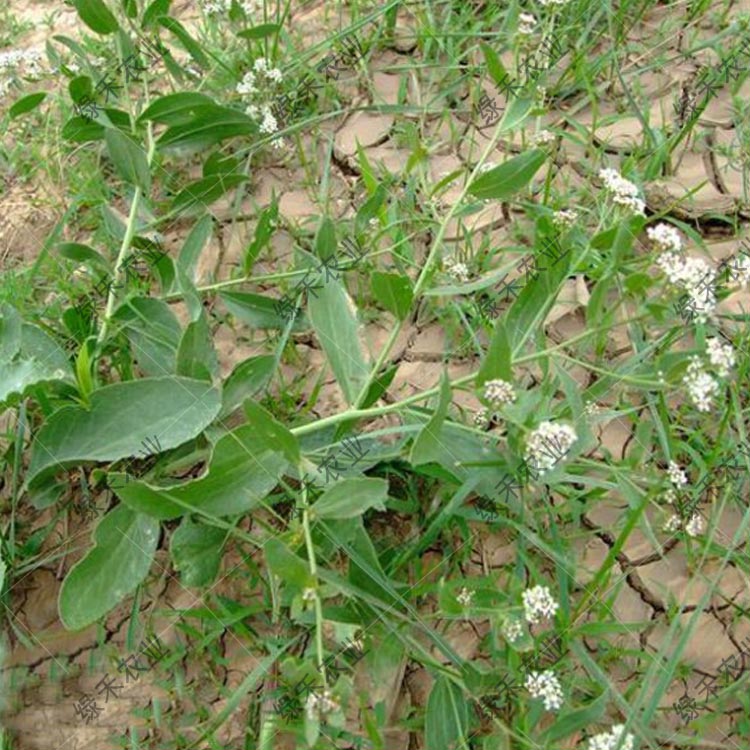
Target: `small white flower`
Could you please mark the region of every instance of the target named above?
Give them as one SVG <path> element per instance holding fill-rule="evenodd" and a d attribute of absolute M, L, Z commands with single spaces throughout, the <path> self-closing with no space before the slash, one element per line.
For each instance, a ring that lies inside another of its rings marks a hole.
<path fill-rule="evenodd" d="M 450 258 L 445 261 L 446 270 L 451 277 L 459 283 L 465 283 L 469 280 L 470 276 L 469 270 L 465 263 L 457 262 Z"/>
<path fill-rule="evenodd" d="M 472 604 L 474 597 L 475 593 L 473 591 L 469 591 L 466 587 L 463 587 L 459 593 L 456 598 L 459 603 L 464 607 L 468 607 Z"/>
<path fill-rule="evenodd" d="M 688 477 L 676 462 L 670 460 L 667 473 L 670 482 L 678 488 L 687 485 L 688 481 Z"/>
<path fill-rule="evenodd" d="M 602 409 L 599 405 L 592 401 L 586 401 L 584 409 L 584 414 L 589 417 L 593 417 L 597 416 L 602 413 Z"/>
<path fill-rule="evenodd" d="M 321 693 L 314 692 L 310 693 L 306 701 L 306 711 L 310 720 L 320 719 L 321 715 L 327 714 L 339 709 L 340 705 L 333 697 L 332 691 L 326 687 Z"/>
<path fill-rule="evenodd" d="M 612 195 L 614 203 L 627 208 L 637 214 L 644 215 L 645 207 L 644 201 L 638 197 L 638 189 L 636 185 L 623 177 L 615 170 L 610 168 L 599 170 L 599 177 L 603 180 L 605 187 Z"/>
<path fill-rule="evenodd" d="M 231 8 L 231 0 L 204 0 L 201 7 L 206 15 L 217 15 L 228 12 Z"/>
<path fill-rule="evenodd" d="M 314 588 L 308 587 L 303 590 L 302 598 L 305 603 L 311 603 L 315 601 L 316 596 L 316 592 Z"/>
<path fill-rule="evenodd" d="M 273 139 L 271 143 L 272 147 L 276 150 L 281 150 L 286 147 L 286 140 L 282 137 L 278 137 Z"/>
<path fill-rule="evenodd" d="M 552 220 L 554 225 L 562 229 L 568 228 L 574 224 L 578 218 L 578 213 L 573 210 L 561 210 L 557 211 L 554 211 Z"/>
<path fill-rule="evenodd" d="M 553 598 L 548 587 L 538 585 L 530 589 L 525 590 L 522 595 L 526 621 L 532 624 L 536 624 L 543 620 L 553 617 L 560 605 Z"/>
<path fill-rule="evenodd" d="M 513 643 L 520 639 L 524 633 L 524 626 L 521 620 L 517 619 L 507 619 L 502 627 L 502 633 L 504 637 L 508 642 Z"/>
<path fill-rule="evenodd" d="M 629 733 L 623 737 L 624 731 L 624 724 L 612 725 L 610 732 L 604 732 L 589 738 L 588 745 L 588 750 L 615 750 L 619 745 L 619 750 L 633 750 L 634 742 L 634 736 Z"/>
<path fill-rule="evenodd" d="M 685 292 L 687 296 L 686 307 L 694 313 L 698 322 L 704 322 L 713 311 L 717 303 L 715 293 L 716 271 L 707 264 L 704 260 L 697 258 L 684 257 L 672 251 L 664 252 L 656 261 L 667 277 L 669 282 Z"/>
<path fill-rule="evenodd" d="M 531 140 L 533 145 L 537 146 L 541 145 L 545 145 L 552 142 L 556 139 L 556 135 L 548 130 L 544 129 L 537 133 L 532 136 Z"/>
<path fill-rule="evenodd" d="M 649 239 L 657 245 L 660 250 L 665 251 L 679 253 L 682 249 L 682 241 L 678 230 L 674 227 L 665 223 L 661 223 L 653 227 L 648 227 L 646 231 Z"/>
<path fill-rule="evenodd" d="M 474 418 L 474 424 L 479 427 L 484 427 L 488 424 L 489 420 L 489 410 L 485 407 L 483 407 L 475 413 Z"/>
<path fill-rule="evenodd" d="M 494 379 L 486 382 L 484 386 L 484 398 L 495 406 L 499 406 L 513 403 L 516 398 L 515 390 L 511 384 L 501 379 Z"/>
<path fill-rule="evenodd" d="M 661 498 L 666 504 L 673 505 L 677 499 L 677 492 L 673 487 L 669 487 L 661 496 Z"/>
<path fill-rule="evenodd" d="M 556 711 L 562 706 L 564 697 L 560 683 L 553 670 L 547 670 L 541 673 L 534 671 L 530 672 L 526 678 L 525 685 L 532 697 L 543 699 L 545 710 L 552 711 Z"/>
<path fill-rule="evenodd" d="M 526 460 L 530 462 L 534 470 L 541 475 L 554 468 L 557 464 L 568 452 L 577 439 L 577 434 L 571 426 L 563 423 L 553 423 L 549 421 L 543 421 L 530 435 L 527 442 L 525 453 Z"/>
<path fill-rule="evenodd" d="M 258 92 L 255 83 L 255 73 L 249 71 L 245 73 L 242 81 L 236 85 L 236 92 L 243 95 L 252 95 Z"/>
<path fill-rule="evenodd" d="M 256 73 L 264 73 L 266 70 L 268 65 L 266 60 L 263 58 L 259 58 L 254 61 L 253 68 Z"/>
<path fill-rule="evenodd" d="M 717 373 L 720 378 L 724 378 L 728 377 L 730 371 L 736 363 L 734 350 L 731 344 L 727 343 L 723 343 L 717 338 L 712 338 L 707 340 L 707 352 L 711 364 L 717 369 Z"/>
<path fill-rule="evenodd" d="M 270 106 L 265 105 L 262 109 L 263 119 L 259 129 L 260 132 L 266 134 L 272 134 L 278 130 L 278 123 L 271 110 Z"/>
<path fill-rule="evenodd" d="M 688 535 L 692 537 L 695 537 L 702 533 L 704 529 L 704 522 L 702 516 L 698 513 L 694 513 L 685 526 L 685 530 Z"/>
<path fill-rule="evenodd" d="M 704 370 L 700 358 L 696 357 L 692 357 L 685 376 L 683 382 L 688 392 L 689 397 L 698 410 L 702 412 L 710 412 L 713 401 L 720 389 L 719 382 Z"/>
<path fill-rule="evenodd" d="M 537 20 L 532 14 L 524 13 L 520 13 L 519 22 L 518 33 L 522 35 L 530 35 L 534 33 L 535 28 L 537 25 Z"/>
<path fill-rule="evenodd" d="M 668 519 L 664 525 L 664 531 L 671 534 L 675 533 L 682 528 L 682 522 L 680 516 L 672 514 Z"/>

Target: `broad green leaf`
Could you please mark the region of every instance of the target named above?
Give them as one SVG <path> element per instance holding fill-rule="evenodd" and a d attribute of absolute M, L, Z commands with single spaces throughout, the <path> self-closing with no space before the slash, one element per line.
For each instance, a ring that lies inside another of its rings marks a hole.
<path fill-rule="evenodd" d="M 211 98 L 203 94 L 191 92 L 183 92 L 163 96 L 155 100 L 139 117 L 139 121 L 154 121 L 170 126 L 188 123 L 195 118 L 196 113 L 207 108 L 219 106 Z"/>
<path fill-rule="evenodd" d="M 380 399 L 392 382 L 398 369 L 398 363 L 390 367 L 376 378 L 370 386 L 361 408 L 366 409 L 373 405 L 376 401 Z"/>
<path fill-rule="evenodd" d="M 0 358 L 0 406 L 13 397 L 21 397 L 26 394 L 27 390 L 37 384 L 49 381 L 66 381 L 73 384 L 75 381 L 67 355 L 54 339 L 39 328 L 30 324 L 20 323 L 20 341 L 18 337 L 17 326 L 8 306 L 3 306 L 2 311 L 3 328 L 0 332 L 0 349 L 15 352 L 7 358 Z"/>
<path fill-rule="evenodd" d="M 65 242 L 58 245 L 58 251 L 62 257 L 72 260 L 80 264 L 85 264 L 95 271 L 99 270 L 109 274 L 112 270 L 111 265 L 103 256 L 87 245 L 73 242 Z"/>
<path fill-rule="evenodd" d="M 203 51 L 199 43 L 195 41 L 182 24 L 176 19 L 170 16 L 162 16 L 158 18 L 158 24 L 172 32 L 191 56 L 201 67 L 208 68 L 210 65 L 210 60 Z"/>
<path fill-rule="evenodd" d="M 104 35 L 110 34 L 119 30 L 119 26 L 117 20 L 108 9 L 103 0 L 72 0 L 73 4 L 82 20 L 87 26 L 97 33 Z"/>
<path fill-rule="evenodd" d="M 314 250 L 315 256 L 323 260 L 326 260 L 335 256 L 337 248 L 335 226 L 329 217 L 324 217 L 319 226 L 315 237 Z"/>
<path fill-rule="evenodd" d="M 253 240 L 245 253 L 243 261 L 243 270 L 245 275 L 249 275 L 256 260 L 261 251 L 266 247 L 273 234 L 278 216 L 278 200 L 274 194 L 270 205 L 263 210 L 258 220 Z"/>
<path fill-rule="evenodd" d="M 327 489 L 311 508 L 318 517 L 326 519 L 343 519 L 356 517 L 363 514 L 373 506 L 382 512 L 386 510 L 384 503 L 387 498 L 388 490 L 388 483 L 385 479 L 365 477 L 361 478 L 343 479 Z"/>
<path fill-rule="evenodd" d="M 554 743 L 571 736 L 585 727 L 590 727 L 599 723 L 604 715 L 610 698 L 609 694 L 606 690 L 601 696 L 585 707 L 573 710 L 563 715 L 548 728 L 542 735 L 543 739 L 546 743 Z"/>
<path fill-rule="evenodd" d="M 257 294 L 241 292 L 221 292 L 219 295 L 229 311 L 252 328 L 285 330 L 287 324 L 286 320 L 278 308 L 279 301 Z M 295 320 L 292 326 L 292 331 L 299 331 L 309 329 L 309 323 L 301 314 Z M 290 297 L 294 293 L 290 291 Z"/>
<path fill-rule="evenodd" d="M 172 536 L 170 543 L 170 553 L 175 568 L 180 574 L 180 581 L 184 586 L 193 587 L 209 586 L 215 579 L 221 563 L 223 545 L 228 532 L 217 527 L 194 522 L 186 517 Z"/>
<path fill-rule="evenodd" d="M 81 116 L 75 116 L 67 121 L 63 127 L 61 133 L 63 138 L 70 141 L 82 143 L 90 141 L 101 140 L 104 136 L 105 129 L 102 125 L 95 121 L 87 119 Z"/>
<path fill-rule="evenodd" d="M 241 164 L 240 160 L 232 156 L 226 156 L 222 155 L 221 151 L 217 151 L 210 155 L 203 165 L 202 174 L 204 178 L 213 175 L 219 175 L 223 174 L 227 175 L 236 174 L 240 174 Z"/>
<path fill-rule="evenodd" d="M 466 746 L 466 736 L 469 720 L 469 712 L 467 702 L 460 688 L 443 675 L 439 675 L 436 680 L 430 693 L 425 714 L 425 746 L 431 748 L 460 748 Z"/>
<path fill-rule="evenodd" d="M 153 519 L 134 512 L 121 504 L 106 515 L 97 526 L 94 535 L 95 547 L 88 552 L 85 557 L 73 566 L 63 582 L 59 596 L 59 612 L 62 623 L 69 630 L 79 630 L 103 617 L 144 580 L 150 568 L 159 537 L 159 523 Z"/>
<path fill-rule="evenodd" d="M 18 352 L 21 346 L 21 340 L 22 320 L 17 310 L 9 304 L 2 304 L 0 307 L 0 362 L 4 362 L 13 358 Z"/>
<path fill-rule="evenodd" d="M 264 552 L 267 563 L 271 571 L 287 584 L 295 588 L 302 589 L 313 586 L 315 581 L 310 572 L 308 562 L 299 557 L 283 542 L 277 538 L 271 538 L 264 544 Z"/>
<path fill-rule="evenodd" d="M 377 185 L 375 192 L 365 201 L 357 212 L 355 219 L 355 228 L 357 233 L 365 232 L 368 228 L 370 220 L 377 217 L 380 213 L 382 208 L 386 202 L 387 195 L 387 191 L 382 183 Z"/>
<path fill-rule="evenodd" d="M 438 407 L 413 444 L 410 456 L 411 463 L 415 465 L 433 462 L 436 456 L 442 454 L 444 450 L 441 439 L 441 430 L 447 414 L 451 398 L 450 379 L 444 370 L 441 381 Z"/>
<path fill-rule="evenodd" d="M 373 294 L 379 303 L 400 320 L 404 320 L 409 314 L 413 298 L 412 286 L 408 277 L 396 273 L 374 272 L 371 276 Z"/>
<path fill-rule="evenodd" d="M 269 449 L 252 425 L 243 425 L 217 440 L 205 474 L 195 480 L 163 486 L 150 485 L 142 481 L 127 481 L 123 474 L 111 474 L 110 485 L 121 500 L 132 508 L 162 520 L 177 518 L 190 511 L 201 512 L 215 516 L 231 515 L 246 512 L 259 505 L 269 492 L 275 487 L 288 464 L 285 458 Z"/>
<path fill-rule="evenodd" d="M 507 200 L 527 185 L 546 160 L 546 153 L 540 149 L 535 149 L 521 154 L 510 159 L 476 178 L 468 189 L 470 193 L 480 199 Z"/>
<path fill-rule="evenodd" d="M 488 347 L 487 352 L 477 375 L 476 386 L 480 388 L 489 380 L 500 378 L 508 382 L 512 381 L 512 353 L 509 339 L 503 319 L 499 317 L 495 323 L 492 338 Z"/>
<path fill-rule="evenodd" d="M 175 212 L 204 211 L 208 206 L 234 187 L 248 180 L 247 176 L 239 175 L 213 174 L 189 184 L 178 193 L 172 204 L 171 210 Z"/>
<path fill-rule="evenodd" d="M 87 97 L 91 99 L 95 99 L 94 86 L 91 77 L 86 75 L 80 75 L 70 80 L 68 84 L 68 88 L 71 98 L 74 103 L 82 103 Z"/>
<path fill-rule="evenodd" d="M 143 15 L 142 26 L 145 29 L 157 23 L 159 18 L 168 14 L 171 3 L 171 0 L 154 0 L 146 9 Z"/>
<path fill-rule="evenodd" d="M 308 306 L 311 322 L 333 372 L 348 404 L 353 404 L 364 386 L 369 370 L 364 358 L 361 347 L 359 325 L 354 304 L 341 282 L 329 280 L 308 299 Z"/>
<path fill-rule="evenodd" d="M 146 438 L 157 436 L 163 450 L 168 450 L 196 437 L 213 421 L 220 408 L 220 393 L 203 382 L 179 377 L 162 377 L 117 383 L 100 388 L 91 394 L 89 411 L 73 405 L 59 409 L 39 430 L 34 441 L 27 479 L 29 487 L 46 473 L 86 461 L 112 461 L 138 455 Z"/>
<path fill-rule="evenodd" d="M 213 217 L 207 214 L 197 222 L 193 227 L 185 241 L 181 249 L 176 262 L 177 266 L 185 273 L 190 281 L 195 282 L 195 270 L 200 256 L 213 231 Z"/>
<path fill-rule="evenodd" d="M 491 46 L 484 42 L 480 42 L 480 47 L 485 59 L 488 71 L 495 84 L 500 86 L 504 84 L 510 76 L 508 74 L 500 58 Z"/>
<path fill-rule="evenodd" d="M 198 149 L 217 144 L 226 139 L 238 136 L 254 136 L 258 134 L 258 126 L 253 119 L 240 110 L 214 105 L 206 105 L 194 108 L 194 115 L 189 121 L 171 125 L 165 133 L 159 138 L 157 145 L 161 148 L 189 147 L 193 149 Z"/>
<path fill-rule="evenodd" d="M 150 172 L 147 157 L 142 147 L 130 137 L 116 129 L 106 128 L 105 139 L 109 155 L 119 175 L 127 182 L 140 188 L 145 192 L 149 191 L 150 181 Z"/>
<path fill-rule="evenodd" d="M 500 123 L 499 132 L 504 133 L 517 129 L 521 123 L 525 120 L 535 103 L 533 99 L 515 98 L 510 100 Z"/>
<path fill-rule="evenodd" d="M 273 417 L 269 412 L 253 401 L 246 400 L 243 407 L 248 418 L 248 422 L 254 429 L 258 437 L 264 441 L 268 448 L 284 455 L 290 463 L 297 466 L 300 462 L 300 450 L 298 439 L 280 422 Z"/>
<path fill-rule="evenodd" d="M 146 297 L 135 297 L 129 299 L 116 309 L 113 319 L 122 325 L 133 349 L 133 355 L 141 370 L 148 376 L 157 377 L 166 374 L 173 374 L 176 370 L 176 358 L 182 334 L 182 330 L 176 316 L 169 305 L 161 299 Z"/>
<path fill-rule="evenodd" d="M 176 370 L 178 375 L 212 382 L 212 379 L 218 375 L 219 367 L 217 355 L 213 344 L 213 340 L 205 311 L 201 308 L 199 317 L 187 325 L 179 344 L 176 361 Z"/>
<path fill-rule="evenodd" d="M 46 92 L 37 92 L 25 96 L 16 101 L 9 109 L 9 114 L 11 119 L 14 119 L 35 109 L 47 96 Z"/>
<path fill-rule="evenodd" d="M 277 33 L 281 27 L 279 24 L 267 23 L 265 24 L 261 24 L 238 32 L 237 36 L 248 39 L 261 39 Z"/>
<path fill-rule="evenodd" d="M 220 417 L 228 415 L 245 401 L 260 391 L 269 381 L 273 373 L 275 365 L 275 357 L 271 355 L 264 355 L 251 358 L 237 365 L 224 383 L 222 391 L 223 402 Z"/>

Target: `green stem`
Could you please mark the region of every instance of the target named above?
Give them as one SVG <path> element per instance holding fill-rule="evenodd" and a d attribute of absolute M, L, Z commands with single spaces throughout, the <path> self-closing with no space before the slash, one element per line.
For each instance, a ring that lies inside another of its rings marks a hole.
<path fill-rule="evenodd" d="M 318 666 L 323 682 L 324 687 L 327 687 L 326 675 L 324 664 L 323 637 L 323 624 L 322 603 L 319 595 L 317 567 L 310 526 L 309 507 L 306 487 L 303 486 L 302 496 L 304 504 L 302 518 L 302 522 L 311 576 L 315 579 L 316 583 L 314 591 L 314 602 L 316 625 L 316 647 Z M 300 476 L 303 473 L 300 467 Z"/>

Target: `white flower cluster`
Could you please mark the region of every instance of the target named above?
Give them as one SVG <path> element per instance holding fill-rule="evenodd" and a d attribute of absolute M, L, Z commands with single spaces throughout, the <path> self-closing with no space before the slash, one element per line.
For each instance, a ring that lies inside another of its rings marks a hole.
<path fill-rule="evenodd" d="M 306 710 L 308 717 L 312 720 L 319 719 L 321 715 L 330 713 L 339 709 L 340 705 L 333 697 L 332 692 L 329 688 L 325 688 L 321 693 L 312 692 L 308 697 L 306 703 Z"/>
<path fill-rule="evenodd" d="M 548 587 L 539 585 L 523 592 L 522 596 L 526 619 L 529 623 L 534 624 L 553 617 L 558 609 L 559 605 L 552 596 Z"/>
<path fill-rule="evenodd" d="M 553 216 L 552 220 L 554 225 L 559 228 L 564 229 L 568 228 L 574 224 L 578 218 L 578 213 L 573 210 L 559 210 L 553 212 Z"/>
<path fill-rule="evenodd" d="M 692 356 L 683 382 L 693 403 L 700 412 L 709 412 L 714 400 L 720 389 L 720 382 L 707 371 L 704 363 L 700 357 Z M 717 339 L 708 339 L 707 344 L 707 352 L 710 364 L 716 371 L 718 378 L 723 379 L 728 377 L 731 369 L 735 363 L 735 354 L 731 345 L 722 343 Z"/>
<path fill-rule="evenodd" d="M 691 401 L 700 412 L 710 412 L 712 403 L 720 388 L 719 382 L 705 370 L 699 357 L 695 356 L 691 358 L 683 383 L 686 388 Z"/>
<path fill-rule="evenodd" d="M 0 72 L 5 71 L 31 79 L 36 80 L 42 75 L 43 71 L 41 64 L 43 57 L 40 51 L 30 49 L 24 50 L 13 50 L 6 52 L 0 52 Z M 12 80 L 10 76 L 5 79 L 0 78 L 0 98 L 3 98 L 8 92 L 11 86 Z"/>
<path fill-rule="evenodd" d="M 638 197 L 638 189 L 636 185 L 621 176 L 616 170 L 609 168 L 599 170 L 599 176 L 603 181 L 607 190 L 612 193 L 614 203 L 627 208 L 637 214 L 644 215 L 645 207 L 645 203 L 642 199 Z"/>
<path fill-rule="evenodd" d="M 684 526 L 686 532 L 690 537 L 695 537 L 702 533 L 704 529 L 704 521 L 702 517 L 699 513 L 693 513 L 688 521 Z M 679 515 L 672 514 L 664 525 L 664 531 L 668 533 L 673 534 L 683 528 L 683 522 Z"/>
<path fill-rule="evenodd" d="M 522 621 L 518 619 L 510 619 L 505 621 L 502 627 L 502 634 L 510 643 L 514 643 L 522 637 L 524 633 L 524 627 Z"/>
<path fill-rule="evenodd" d="M 513 403 L 516 398 L 515 390 L 510 383 L 501 379 L 495 379 L 485 382 L 483 397 L 494 406 L 500 406 Z"/>
<path fill-rule="evenodd" d="M 624 732 L 624 725 L 619 724 L 612 726 L 610 732 L 604 732 L 589 738 L 588 746 L 588 750 L 627 750 L 633 750 L 634 744 L 634 736 L 630 733 L 623 736 Z"/>
<path fill-rule="evenodd" d="M 557 677 L 551 669 L 540 673 L 535 671 L 530 672 L 526 677 L 525 686 L 533 698 L 543 698 L 545 710 L 552 711 L 558 710 L 562 706 L 564 697 L 560 683 Z"/>
<path fill-rule="evenodd" d="M 460 591 L 456 597 L 457 601 L 464 607 L 468 607 L 472 604 L 474 597 L 474 592 L 470 591 L 464 586 Z"/>
<path fill-rule="evenodd" d="M 447 272 L 453 279 L 459 283 L 467 283 L 470 277 L 470 273 L 467 265 L 461 262 L 458 262 L 451 258 L 445 260 L 444 266 Z"/>
<path fill-rule="evenodd" d="M 278 68 L 270 67 L 268 61 L 263 58 L 258 58 L 254 62 L 252 71 L 248 71 L 236 88 L 236 92 L 253 100 L 246 108 L 246 113 L 255 120 L 261 120 L 259 131 L 264 134 L 273 134 L 280 128 L 278 122 L 267 99 L 275 86 L 283 81 L 283 75 Z M 272 144 L 275 148 L 281 148 L 284 144 L 282 138 L 276 138 Z M 258 87 L 259 79 L 262 79 L 263 86 Z"/>
<path fill-rule="evenodd" d="M 717 338 L 707 339 L 707 352 L 711 365 L 715 367 L 720 378 L 727 378 L 732 367 L 733 368 L 736 362 L 735 354 L 732 346 L 728 343 L 723 343 Z"/>
<path fill-rule="evenodd" d="M 489 410 L 485 407 L 483 407 L 477 411 L 474 416 L 474 424 L 479 427 L 484 427 L 489 423 L 490 417 Z"/>
<path fill-rule="evenodd" d="M 537 133 L 532 136 L 531 140 L 533 145 L 537 146 L 544 145 L 552 142 L 556 139 L 556 135 L 549 130 L 543 129 Z"/>
<path fill-rule="evenodd" d="M 566 4 L 568 0 L 539 0 L 540 4 L 546 7 L 551 5 L 556 6 L 562 6 Z"/>
<path fill-rule="evenodd" d="M 537 19 L 531 14 L 521 12 L 519 18 L 518 34 L 526 36 L 533 34 L 537 24 Z"/>
<path fill-rule="evenodd" d="M 688 295 L 688 308 L 694 312 L 698 322 L 705 322 L 708 316 L 714 309 L 716 305 L 715 287 L 716 281 L 716 271 L 703 259 L 680 256 L 677 252 L 669 251 L 662 254 L 658 259 L 657 264 L 666 275 L 670 283 L 678 287 Z"/>
<path fill-rule="evenodd" d="M 688 484 L 688 478 L 683 469 L 674 461 L 669 461 L 667 474 L 670 482 L 677 487 L 682 487 Z"/>
<path fill-rule="evenodd" d="M 577 435 L 574 429 L 566 424 L 544 421 L 530 434 L 525 451 L 525 457 L 532 465 L 535 470 L 541 475 L 552 469 L 564 456 L 577 439 Z"/>
<path fill-rule="evenodd" d="M 647 234 L 650 240 L 655 243 L 660 250 L 678 253 L 682 250 L 682 241 L 678 230 L 674 227 L 665 223 L 661 223 L 653 227 L 646 228 Z"/>
<path fill-rule="evenodd" d="M 203 11 L 207 15 L 216 15 L 228 13 L 231 8 L 232 0 L 204 0 L 201 4 Z M 245 13 L 249 17 L 253 17 L 258 11 L 263 9 L 263 0 L 245 0 L 239 3 Z"/>

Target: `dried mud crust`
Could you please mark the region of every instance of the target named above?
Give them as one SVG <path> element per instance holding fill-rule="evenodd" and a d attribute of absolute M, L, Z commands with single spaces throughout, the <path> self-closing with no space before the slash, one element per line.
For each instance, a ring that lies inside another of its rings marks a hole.
<path fill-rule="evenodd" d="M 14 642 L 12 667 L 25 677 L 5 724 L 14 732 L 19 750 L 64 746 L 66 750 L 109 747 L 109 733 L 121 734 L 132 722 L 131 708 L 146 706 L 161 691 L 156 684 L 143 684 L 124 704 L 110 703 L 103 726 L 82 726 L 72 706 L 107 670 L 93 628 L 78 634 L 61 634 L 50 602 L 55 604 L 62 574 L 67 571 L 41 569 L 15 592 L 13 615 L 41 641 L 56 647 L 46 653 L 26 653 Z M 636 679 L 668 642 L 669 610 L 674 601 L 684 605 L 687 620 L 696 609 L 708 583 L 689 568 L 680 544 L 672 542 L 657 550 L 634 534 L 618 554 L 609 589 L 618 591 L 611 615 L 633 630 L 610 640 L 637 646 L 643 653 L 640 661 L 627 666 L 625 681 Z M 643 186 L 647 205 L 653 214 L 665 211 L 708 232 L 713 215 L 722 212 L 746 221 L 750 215 L 727 183 L 711 151 L 711 138 L 703 151 L 689 153 L 672 181 L 659 181 Z M 360 114 L 346 118 L 336 131 L 333 163 L 336 173 L 335 197 L 342 217 L 352 217 L 355 207 L 352 185 L 359 173 L 352 146 L 356 134 L 371 162 L 394 174 L 406 163 L 408 152 L 399 148 L 393 136 L 393 116 Z M 688 679 L 694 689 L 700 674 L 714 674 L 720 660 L 739 652 L 743 622 L 732 615 L 750 606 L 747 583 L 732 565 L 721 572 L 712 571 L 720 584 L 691 641 L 698 645 L 705 638 L 714 646 L 708 654 L 697 645 L 687 648 L 684 660 L 695 668 Z M 440 345 L 444 333 L 437 325 L 421 323 L 415 316 L 395 350 L 391 361 L 402 364 L 388 398 L 400 398 L 436 385 L 444 362 L 467 367 L 460 374 L 476 368 L 478 356 L 447 356 Z M 31 265 L 59 214 L 50 208 L 34 204 L 34 188 L 12 185 L 0 199 L 0 261 Z M 261 204 L 273 182 L 282 194 L 281 212 L 286 221 L 297 222 L 317 215 L 318 209 L 302 185 L 303 175 L 298 170 L 264 169 L 256 186 L 256 197 Z M 598 568 L 617 542 L 616 528 L 626 510 L 615 507 L 607 519 L 600 518 L 607 508 L 601 506 L 598 519 L 584 513 L 580 531 L 587 534 L 576 574 L 580 592 L 586 592 L 588 561 Z M 410 705 L 425 707 L 431 683 L 425 669 L 406 663 L 388 687 L 390 717 L 404 716 Z M 203 256 L 199 272 L 202 279 L 226 280 L 234 268 L 245 238 L 228 231 Z M 513 542 L 482 530 L 467 573 L 484 573 L 514 562 Z M 467 122 L 464 137 L 452 151 L 432 156 L 437 179 L 461 165 L 473 166 L 477 154 L 468 150 L 468 143 L 482 143 L 485 136 Z M 220 352 L 223 373 L 255 351 L 242 338 L 242 330 L 226 334 L 228 327 L 221 329 L 228 340 Z M 472 219 L 470 228 L 479 233 L 499 233 L 510 224 L 511 216 L 504 207 L 491 206 Z M 122 606 L 105 623 L 104 649 L 123 651 L 130 614 Z M 624 458 L 634 431 L 620 420 L 620 435 L 615 435 L 616 425 L 601 431 L 599 445 Z M 455 647 L 468 657 L 475 653 L 482 625 L 453 630 L 445 624 Z M 319 393 L 320 417 L 333 413 L 340 401 L 335 381 L 329 376 Z M 557 179 L 564 179 L 571 170 L 583 175 L 585 161 L 570 157 L 565 150 L 557 155 Z M 376 90 L 387 103 L 393 103 L 399 77 L 376 72 Z M 310 370 L 321 365 L 321 351 L 313 336 L 301 335 L 295 341 L 305 348 Z M 687 200 L 678 182 L 687 174 L 687 189 L 705 181 L 714 191 L 703 199 Z M 141 612 L 162 604 L 169 583 L 151 589 Z M 416 747 L 413 735 L 394 731 L 389 738 L 394 747 Z M 276 260 L 291 256 L 292 243 L 288 235 L 285 242 L 275 238 Z M 365 328 L 375 350 L 384 328 L 375 325 Z M 252 207 L 230 230 L 246 229 L 243 224 L 255 221 Z M 66 678 L 58 682 L 49 677 L 52 665 L 62 664 Z M 585 638 L 585 645 L 593 654 L 602 648 L 604 639 Z M 201 693 L 211 712 L 220 708 L 220 697 Z M 228 725 L 226 742 L 241 737 L 241 725 Z M 520 150 L 515 144 L 498 143 L 497 156 Z M 563 326 L 575 316 L 575 309 L 556 318 Z M 458 231 L 447 232 L 447 243 L 463 239 Z M 43 4 L 30 2 L 23 10 L 38 13 Z M 415 47 L 401 43 L 398 53 L 411 53 Z M 429 246 L 430 236 L 420 238 L 423 251 Z M 200 675 L 193 675 L 190 685 L 198 689 Z M 98 656 L 94 670 L 89 670 L 91 656 Z M 302 139 L 314 149 L 313 136 Z M 740 714 L 739 706 L 729 708 L 730 714 Z M 613 350 L 622 345 L 613 338 Z M 678 695 L 669 694 L 669 706 Z"/>

